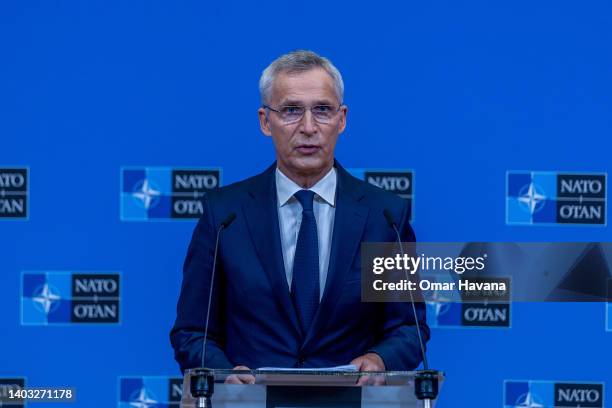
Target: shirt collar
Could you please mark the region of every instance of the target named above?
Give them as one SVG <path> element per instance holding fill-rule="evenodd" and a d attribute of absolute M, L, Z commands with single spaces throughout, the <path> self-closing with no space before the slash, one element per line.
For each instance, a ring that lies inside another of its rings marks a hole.
<path fill-rule="evenodd" d="M 335 196 L 337 181 L 337 172 L 334 166 L 326 175 L 308 190 L 313 191 L 316 195 L 333 207 L 335 204 Z M 277 167 L 276 170 L 276 187 L 279 207 L 285 205 L 293 196 L 296 192 L 304 189 L 288 177 Z"/>

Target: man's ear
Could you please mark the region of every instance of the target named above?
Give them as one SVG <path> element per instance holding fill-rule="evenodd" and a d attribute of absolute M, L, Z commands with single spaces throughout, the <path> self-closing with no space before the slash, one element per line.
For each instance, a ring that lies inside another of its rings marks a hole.
<path fill-rule="evenodd" d="M 268 118 L 266 109 L 262 107 L 258 109 L 258 115 L 260 123 L 260 128 L 263 134 L 267 136 L 271 136 L 272 134 L 270 127 L 269 119 Z"/>
<path fill-rule="evenodd" d="M 348 107 L 345 105 L 343 105 L 340 110 L 339 114 L 341 115 L 339 123 L 339 127 L 338 132 L 339 134 L 343 132 L 345 130 L 348 111 Z"/>

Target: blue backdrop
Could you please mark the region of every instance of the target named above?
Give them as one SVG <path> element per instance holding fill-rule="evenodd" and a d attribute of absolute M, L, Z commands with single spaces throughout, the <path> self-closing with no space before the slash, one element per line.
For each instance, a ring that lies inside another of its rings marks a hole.
<path fill-rule="evenodd" d="M 76 386 L 79 400 L 74 406 L 116 406 L 118 376 L 178 376 L 168 338 L 180 285 L 182 262 L 195 222 L 121 222 L 120 217 L 120 169 L 124 166 L 221 167 L 223 185 L 263 171 L 274 159 L 272 141 L 260 134 L 256 113 L 259 103 L 257 81 L 264 67 L 279 55 L 296 48 L 312 49 L 331 59 L 343 73 L 349 110 L 347 129 L 338 142 L 337 157 L 346 168 L 407 168 L 415 170 L 415 229 L 419 241 L 612 241 L 610 226 L 509 227 L 505 222 L 505 183 L 507 170 L 610 172 L 612 91 L 612 8 L 608 2 L 396 2 L 180 2 L 107 0 L 103 1 L 5 1 L 0 4 L 0 167 L 29 167 L 30 199 L 28 220 L 0 220 L 0 377 L 25 377 L 31 386 Z M 501 407 L 505 379 L 602 382 L 609 388 L 612 332 L 606 332 L 604 304 L 513 304 L 511 328 L 434 328 L 429 348 L 431 365 L 448 372 L 439 407 Z M 25 326 L 20 323 L 20 283 L 22 271 L 117 271 L 122 273 L 121 324 L 111 325 Z"/>

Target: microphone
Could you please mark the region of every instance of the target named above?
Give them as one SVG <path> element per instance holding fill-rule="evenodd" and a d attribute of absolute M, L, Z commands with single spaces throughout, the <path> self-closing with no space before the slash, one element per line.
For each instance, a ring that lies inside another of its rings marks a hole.
<path fill-rule="evenodd" d="M 236 218 L 236 213 L 232 212 L 221 222 L 217 230 L 214 253 L 212 270 L 205 323 L 204 338 L 202 348 L 201 367 L 204 373 L 193 376 L 190 381 L 190 390 L 192 395 L 197 398 L 197 402 L 196 406 L 199 408 L 212 408 L 211 398 L 214 391 L 214 376 L 211 370 L 205 368 L 206 345 L 208 334 L 210 313 L 215 275 L 219 241 L 221 233 L 224 229 L 228 228 Z"/>
<path fill-rule="evenodd" d="M 416 372 L 415 379 L 415 393 L 417 398 L 424 401 L 424 408 L 431 408 L 431 400 L 436 399 L 438 392 L 438 372 L 434 370 L 430 370 L 429 367 L 418 319 L 414 298 L 411 290 L 409 290 L 411 304 L 417 333 L 423 362 L 423 370 Z M 395 222 L 392 214 L 388 209 L 384 209 L 383 214 L 390 228 L 394 230 L 396 234 L 396 238 L 400 248 L 402 258 L 404 258 L 405 254 L 399 230 Z M 409 280 L 408 271 L 404 269 L 406 280 Z"/>
<path fill-rule="evenodd" d="M 397 229 L 395 222 L 391 213 L 388 209 L 383 210 L 383 214 L 389 226 L 393 229 L 394 229 L 398 236 L 399 241 L 401 241 L 401 238 L 399 238 L 399 233 Z"/>
<path fill-rule="evenodd" d="M 220 225 L 220 227 L 222 227 L 224 229 L 228 228 L 230 224 L 234 221 L 236 217 L 236 213 L 234 212 L 233 212 L 229 214 Z"/>

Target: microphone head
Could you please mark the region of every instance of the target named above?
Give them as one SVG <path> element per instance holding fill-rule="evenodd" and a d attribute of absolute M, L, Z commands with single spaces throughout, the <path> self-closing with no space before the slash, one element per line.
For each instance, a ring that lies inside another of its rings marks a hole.
<path fill-rule="evenodd" d="M 234 211 L 227 216 L 221 224 L 222 227 L 225 228 L 229 227 L 230 224 L 234 221 L 236 217 L 236 213 Z"/>
<path fill-rule="evenodd" d="M 388 224 L 391 228 L 394 228 L 396 226 L 395 222 L 391 213 L 388 209 L 384 209 L 383 212 L 383 214 Z"/>

